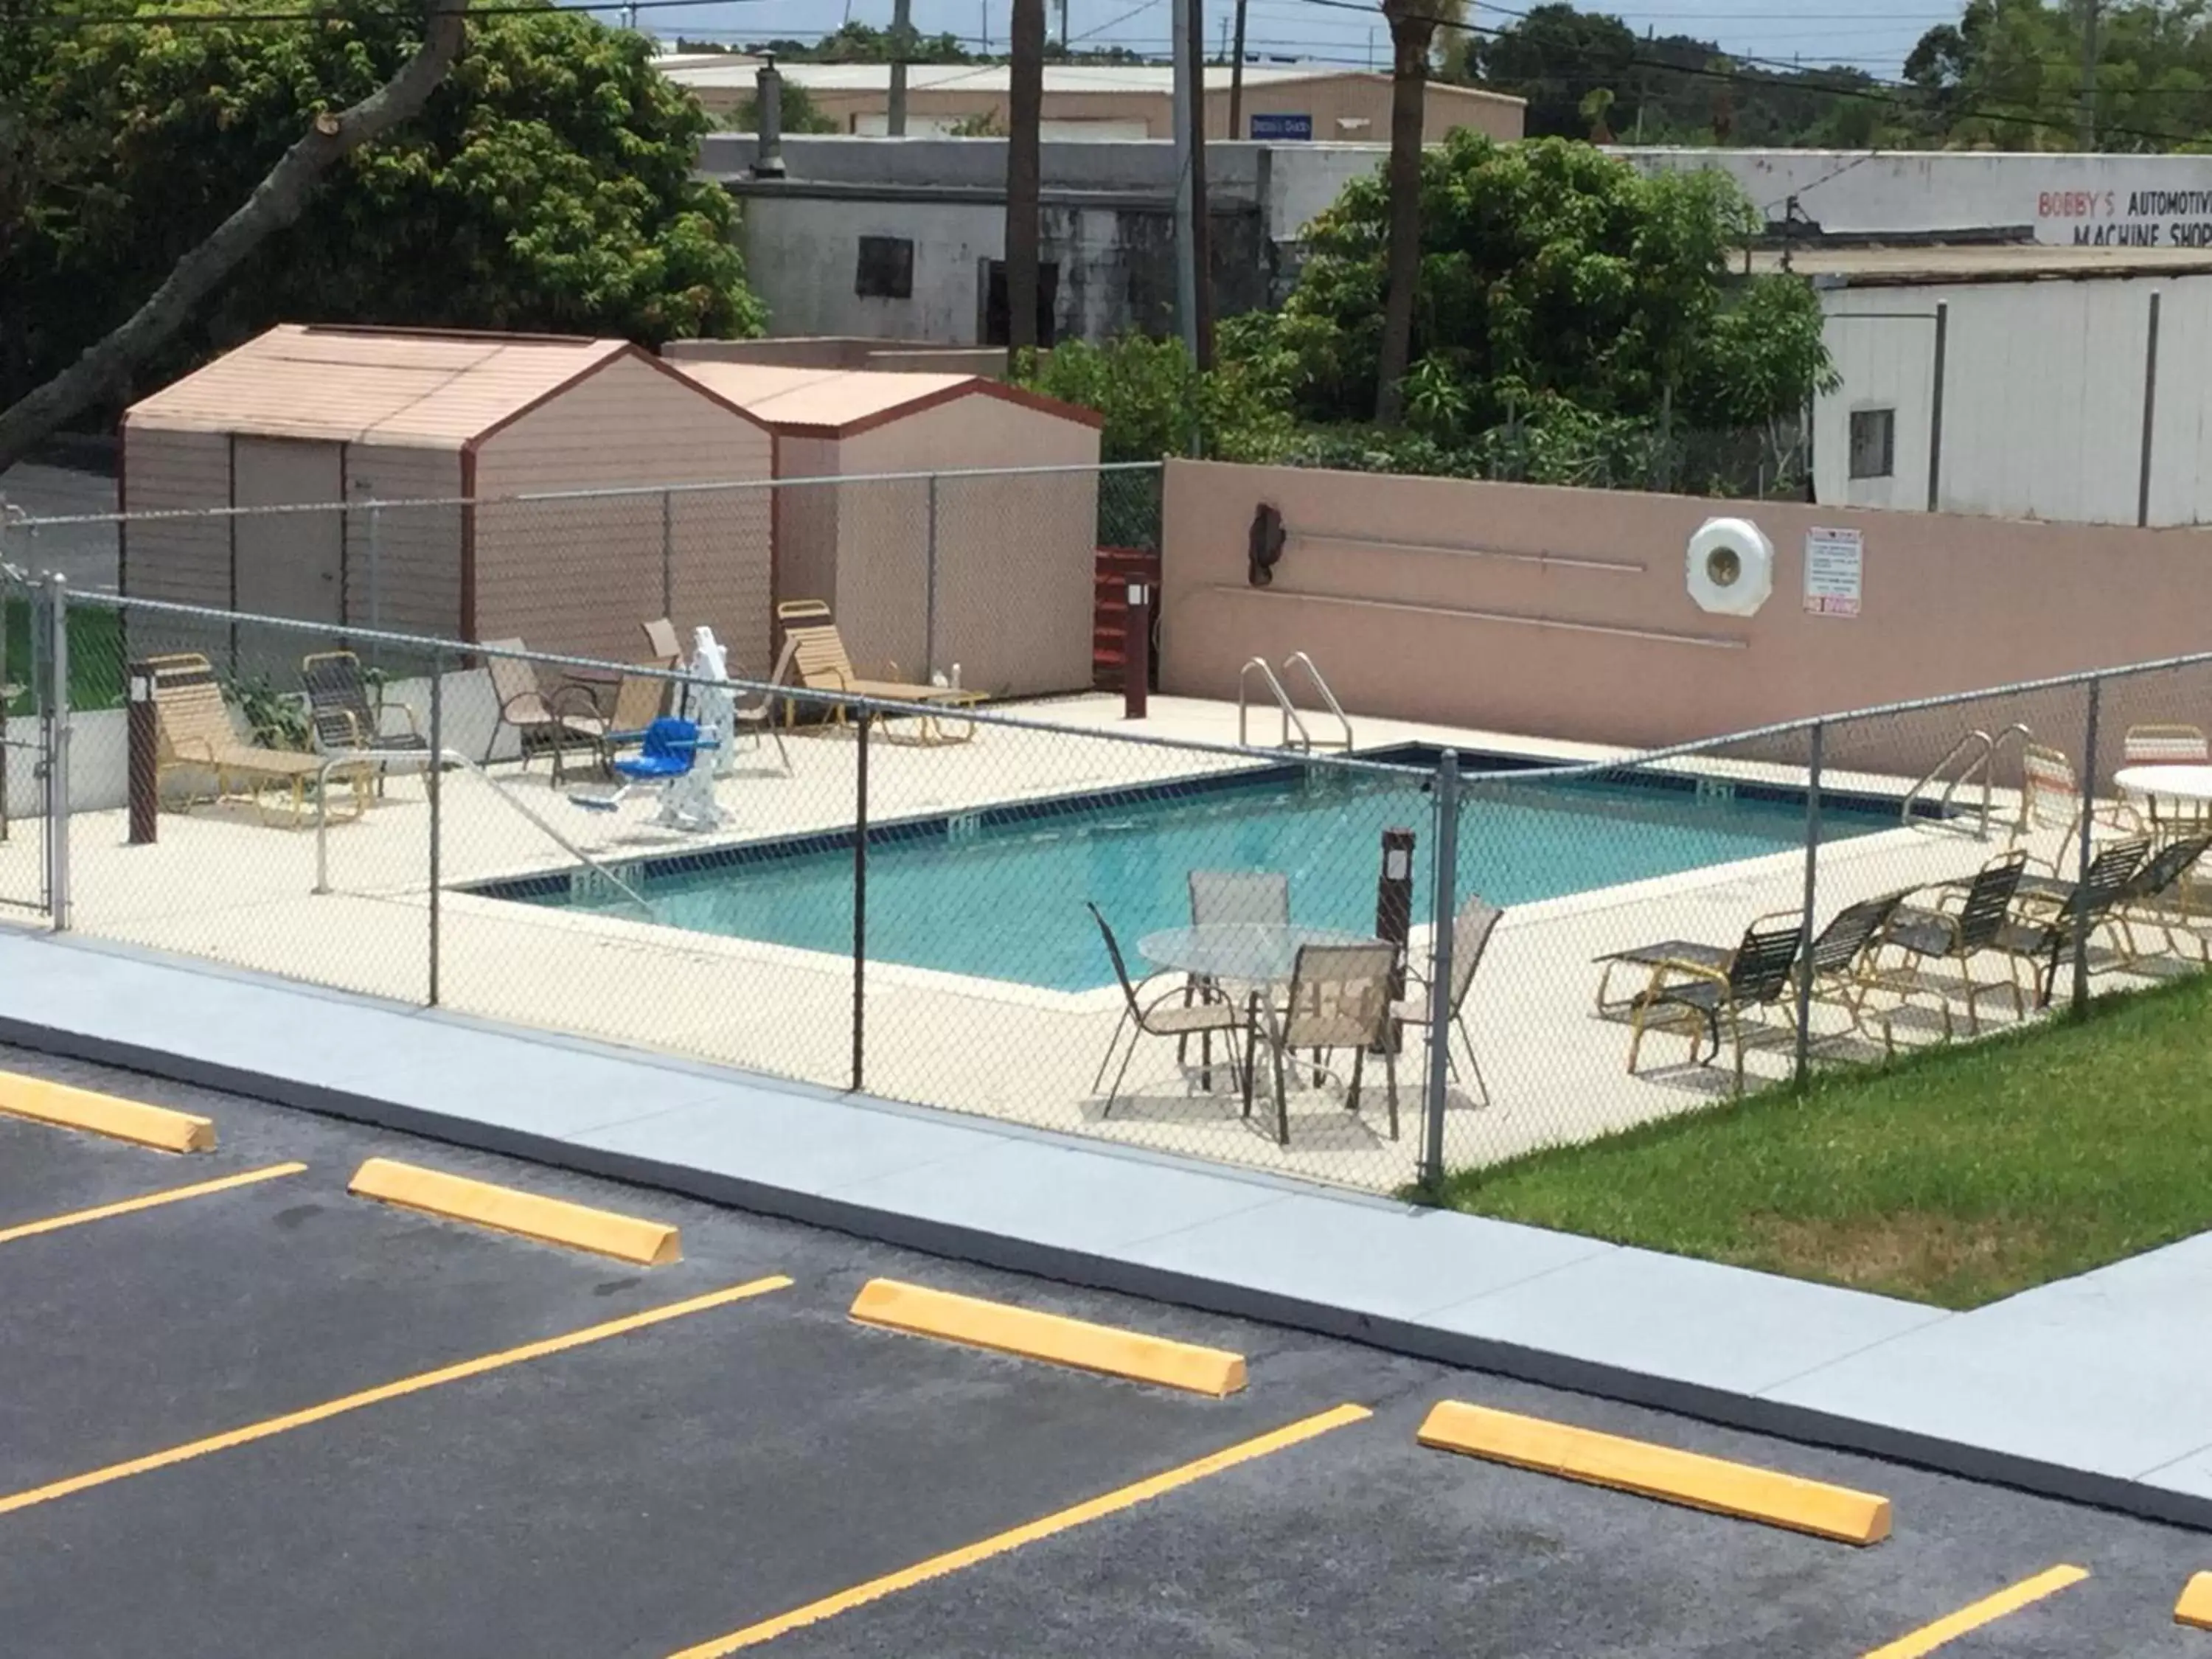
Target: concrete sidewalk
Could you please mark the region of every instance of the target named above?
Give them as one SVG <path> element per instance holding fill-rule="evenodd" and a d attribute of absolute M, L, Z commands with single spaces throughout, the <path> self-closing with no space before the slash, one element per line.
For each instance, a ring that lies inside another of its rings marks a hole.
<path fill-rule="evenodd" d="M 2212 1294 L 2212 1233 L 1965 1315 L 1456 1213 L 1418 1210 L 1272 1177 L 856 1097 L 45 935 L 0 933 L 0 1040 L 342 1115 L 959 1257 L 1295 1327 L 2212 1529 L 2212 1339 L 2198 1315 Z"/>

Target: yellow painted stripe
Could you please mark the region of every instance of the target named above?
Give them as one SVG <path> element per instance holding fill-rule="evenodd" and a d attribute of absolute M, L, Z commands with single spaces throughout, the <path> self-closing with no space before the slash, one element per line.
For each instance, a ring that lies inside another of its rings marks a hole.
<path fill-rule="evenodd" d="M 681 1260 L 679 1231 L 673 1226 L 381 1158 L 370 1158 L 361 1166 L 348 1188 L 352 1194 L 550 1243 L 603 1255 L 639 1265 L 664 1266 Z"/>
<path fill-rule="evenodd" d="M 213 1122 L 205 1117 L 145 1104 L 15 1073 L 0 1073 L 0 1112 L 179 1153 L 212 1152 L 217 1139 Z"/>
<path fill-rule="evenodd" d="M 2 1498 L 0 1516 L 179 1463 L 251 1443 L 373 1406 L 618 1336 L 789 1286 L 793 1280 L 781 1275 L 765 1278 L 554 1337 L 397 1380 L 373 1389 Z"/>
<path fill-rule="evenodd" d="M 2091 1575 L 2080 1566 L 2060 1564 L 1867 1654 L 1863 1659 L 1917 1659 L 1960 1637 L 2087 1578 Z"/>
<path fill-rule="evenodd" d="M 1120 1511 L 1251 1461 L 1275 1453 L 1371 1416 L 1368 1408 L 1348 1403 L 1002 1533 L 922 1561 L 754 1625 L 681 1650 L 671 1659 L 714 1659 L 753 1646 Z"/>
<path fill-rule="evenodd" d="M 2199 1572 L 2192 1577 L 2185 1586 L 2176 1605 L 2173 1616 L 2175 1622 L 2201 1629 L 2212 1630 L 2212 1572 Z"/>
<path fill-rule="evenodd" d="M 1243 1389 L 1246 1381 L 1246 1360 L 1238 1354 L 878 1278 L 864 1285 L 849 1310 L 854 1321 L 1219 1397 Z"/>
<path fill-rule="evenodd" d="M 0 1229 L 0 1244 L 52 1232 L 95 1221 L 139 1212 L 303 1172 L 308 1166 L 299 1163 L 288 1163 L 243 1172 L 218 1179 L 168 1189 L 105 1205 Z"/>
<path fill-rule="evenodd" d="M 1434 1407 L 1418 1432 L 1422 1444 L 1864 1547 L 1888 1536 L 1891 1520 L 1888 1499 L 1752 1466 L 1456 1401 L 1443 1401 Z"/>

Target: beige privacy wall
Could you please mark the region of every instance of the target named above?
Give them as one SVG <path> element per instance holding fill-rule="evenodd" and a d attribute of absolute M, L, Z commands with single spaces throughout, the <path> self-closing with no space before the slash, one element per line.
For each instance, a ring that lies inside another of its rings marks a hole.
<path fill-rule="evenodd" d="M 1351 712 L 1638 747 L 1663 745 L 1797 718 L 2212 648 L 2212 534 L 2192 529 L 2142 530 L 1170 460 L 1164 490 L 1161 688 L 1170 694 L 1234 699 L 1244 661 L 1310 652 Z M 1747 516 L 1776 547 L 1774 593 L 1753 618 L 1703 612 L 1686 592 L 1686 543 L 1707 517 Z M 1856 618 L 1808 614 L 1802 589 L 1806 532 L 1813 527 L 1855 527 L 1863 533 L 1863 611 Z M 2107 730 L 2133 720 L 2212 721 L 2212 675 L 2195 673 L 2114 690 L 2104 716 Z M 1278 507 L 1290 535 L 1272 586 L 1248 586 L 1248 527 L 1260 502 Z M 1854 743 L 1860 763 L 1932 764 L 1927 744 L 1981 720 L 1928 718 L 1902 752 L 1888 756 Z M 2076 693 L 2036 711 L 2038 736 L 2077 750 Z"/>

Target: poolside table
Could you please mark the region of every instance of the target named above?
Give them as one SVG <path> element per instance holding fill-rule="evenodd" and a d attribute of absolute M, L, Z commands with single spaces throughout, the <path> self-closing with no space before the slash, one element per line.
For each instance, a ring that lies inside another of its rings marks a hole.
<path fill-rule="evenodd" d="M 1170 928 L 1146 934 L 1139 940 L 1139 952 L 1157 968 L 1239 986 L 1263 988 L 1286 982 L 1292 977 L 1298 950 L 1304 945 L 1352 945 L 1377 943 L 1372 935 L 1339 930 L 1261 923 L 1215 923 Z"/>
<path fill-rule="evenodd" d="M 2114 774 L 2115 786 L 2124 793 L 2141 796 L 2149 803 L 2154 828 L 2163 830 L 2190 828 L 2212 816 L 2212 765 L 2192 763 L 2154 763 L 2122 768 Z M 2161 823 L 2159 802 L 2186 803 L 2191 810 L 2185 813 L 2176 813 Z"/>

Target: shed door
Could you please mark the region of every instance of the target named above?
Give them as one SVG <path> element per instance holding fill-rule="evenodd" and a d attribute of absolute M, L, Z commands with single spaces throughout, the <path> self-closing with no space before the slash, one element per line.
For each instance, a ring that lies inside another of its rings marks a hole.
<path fill-rule="evenodd" d="M 334 623 L 342 622 L 343 538 L 343 447 L 336 443 L 240 437 L 234 440 L 234 495 L 238 507 L 332 503 L 331 512 L 240 515 L 234 522 L 236 607 L 242 612 Z"/>

